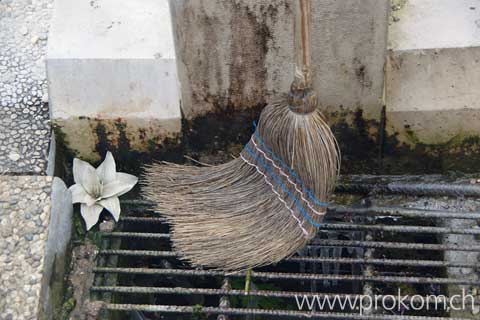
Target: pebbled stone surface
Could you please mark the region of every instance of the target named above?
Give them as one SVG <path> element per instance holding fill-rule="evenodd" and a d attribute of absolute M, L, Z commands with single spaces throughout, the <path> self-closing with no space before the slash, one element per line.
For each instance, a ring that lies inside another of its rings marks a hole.
<path fill-rule="evenodd" d="M 45 260 L 45 247 L 48 234 L 49 214 L 51 207 L 50 197 L 52 182 L 52 177 L 33 176 L 0 176 L 0 298 L 0 319 L 22 320 L 27 319 L 37 319 L 40 306 L 40 297 Z"/>
<path fill-rule="evenodd" d="M 53 0 L 0 0 L 0 147 L 0 173 L 19 174 L 45 174 L 50 137 L 51 133 L 49 119 L 47 85 L 44 59 L 50 18 L 53 6 Z"/>

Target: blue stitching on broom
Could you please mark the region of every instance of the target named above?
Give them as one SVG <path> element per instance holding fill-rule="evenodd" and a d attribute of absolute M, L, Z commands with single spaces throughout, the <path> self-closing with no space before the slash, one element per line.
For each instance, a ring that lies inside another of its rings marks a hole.
<path fill-rule="evenodd" d="M 293 201 L 295 205 L 300 211 L 306 220 L 312 225 L 316 227 L 321 227 L 321 224 L 315 222 L 305 210 L 299 203 L 298 199 L 290 193 L 290 192 L 285 186 L 281 180 L 278 177 L 271 169 L 269 165 L 265 163 L 262 159 L 259 158 L 257 154 L 252 151 L 248 145 L 246 145 L 244 149 L 268 172 L 270 176 L 274 178 L 277 184 L 281 187 L 283 191 L 287 193 L 288 195 Z M 328 204 L 324 204 L 325 207 Z"/>
<path fill-rule="evenodd" d="M 283 160 L 277 157 L 269 147 L 264 143 L 259 134 L 256 130 L 257 126 L 255 121 L 253 121 L 253 124 L 255 132 L 254 133 L 259 142 L 262 146 L 274 159 L 275 160 L 279 162 L 283 169 L 286 169 L 290 174 L 293 178 L 297 184 L 299 184 L 302 189 L 302 191 L 306 193 L 310 199 L 312 201 L 318 206 L 329 206 L 327 205 L 329 204 L 318 201 L 316 198 L 308 188 L 306 188 L 300 180 L 297 174 L 286 164 L 285 164 Z"/>

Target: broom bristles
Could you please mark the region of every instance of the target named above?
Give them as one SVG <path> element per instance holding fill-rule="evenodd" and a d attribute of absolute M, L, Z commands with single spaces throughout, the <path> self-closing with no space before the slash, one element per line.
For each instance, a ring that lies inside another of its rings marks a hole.
<path fill-rule="evenodd" d="M 196 266 L 201 266 L 228 271 L 240 271 L 277 262 L 293 254 L 314 237 L 326 210 L 326 204 L 337 180 L 340 158 L 337 143 L 330 129 L 317 109 L 307 113 L 299 113 L 291 110 L 292 103 L 285 100 L 268 106 L 263 110 L 254 134 L 238 158 L 219 166 L 186 166 L 164 163 L 157 163 L 146 167 L 143 186 L 143 195 L 155 203 L 155 210 L 166 217 L 171 226 L 171 237 L 174 249 L 180 253 L 181 258 Z"/>

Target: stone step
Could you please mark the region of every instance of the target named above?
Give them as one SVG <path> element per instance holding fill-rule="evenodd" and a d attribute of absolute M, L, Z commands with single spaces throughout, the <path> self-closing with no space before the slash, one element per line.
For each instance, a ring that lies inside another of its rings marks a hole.
<path fill-rule="evenodd" d="M 82 156 L 97 161 L 102 155 L 97 153 L 99 144 L 106 144 L 110 148 L 125 148 L 126 144 L 131 150 L 145 151 L 151 142 L 157 143 L 168 137 L 172 137 L 180 132 L 180 95 L 177 75 L 175 54 L 168 1 L 164 0 L 117 1 L 113 0 L 58 0 L 55 4 L 52 20 L 46 60 L 52 121 L 65 133 L 68 146 Z"/>
<path fill-rule="evenodd" d="M 61 282 L 65 271 L 65 260 L 66 250 L 71 237 L 73 208 L 70 193 L 61 179 L 47 176 L 0 176 L 0 297 L 0 319 L 52 319 L 52 312 L 55 301 L 61 303 L 63 294 Z"/>
<path fill-rule="evenodd" d="M 480 1 L 476 0 L 457 1 L 453 0 L 417 0 L 413 1 L 395 0 L 392 15 L 393 17 L 389 32 L 389 52 L 386 75 L 386 96 L 388 129 L 391 134 L 396 134 L 400 141 L 409 144 L 441 144 L 461 136 L 478 135 L 480 131 L 480 57 Z"/>

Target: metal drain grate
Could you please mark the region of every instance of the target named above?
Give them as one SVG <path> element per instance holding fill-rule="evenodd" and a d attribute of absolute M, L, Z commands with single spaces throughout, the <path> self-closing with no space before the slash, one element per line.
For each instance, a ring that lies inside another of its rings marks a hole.
<path fill-rule="evenodd" d="M 217 271 L 193 269 L 177 259 L 170 246 L 168 225 L 152 211 L 147 203 L 140 201 L 124 202 L 124 216 L 113 232 L 104 233 L 98 266 L 94 270 L 96 277 L 92 293 L 99 299 L 106 301 L 104 317 L 114 319 L 298 319 L 308 318 L 329 319 L 479 319 L 471 309 L 460 311 L 431 307 L 432 301 L 417 310 L 409 309 L 392 310 L 375 308 L 342 307 L 342 302 L 368 296 L 377 301 L 387 298 L 397 299 L 398 288 L 408 297 L 404 302 L 421 304 L 421 296 L 452 296 L 461 292 L 475 296 L 480 288 L 478 273 L 479 241 L 480 202 L 463 197 L 480 197 L 480 186 L 463 183 L 454 184 L 439 182 L 440 177 L 351 177 L 344 180 L 338 191 L 345 194 L 337 196 L 337 203 L 347 200 L 355 205 L 331 207 L 321 232 L 304 250 L 274 266 L 265 267 L 252 272 L 252 286 L 248 295 L 243 291 L 245 274 L 225 274 Z M 299 311 L 297 300 L 315 297 L 336 302 L 321 308 L 316 304 L 311 310 L 305 307 Z M 454 306 L 462 305 L 462 296 L 451 299 Z"/>

